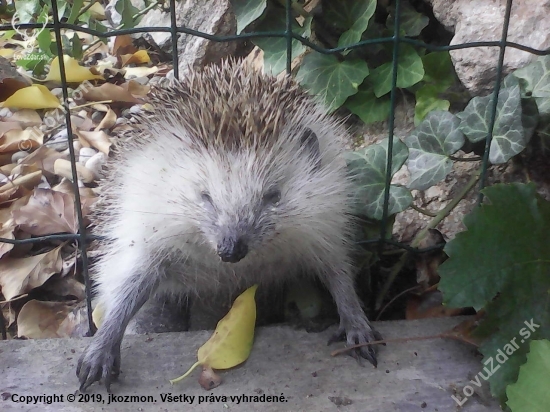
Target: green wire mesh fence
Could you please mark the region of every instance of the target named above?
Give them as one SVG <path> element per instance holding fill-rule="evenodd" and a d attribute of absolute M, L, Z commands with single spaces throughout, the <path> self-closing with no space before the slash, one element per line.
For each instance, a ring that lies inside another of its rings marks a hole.
<path fill-rule="evenodd" d="M 498 97 L 503 77 L 503 67 L 506 48 L 514 48 L 538 55 L 550 55 L 550 50 L 539 50 L 507 40 L 512 4 L 512 0 L 507 0 L 501 37 L 499 41 L 480 41 L 448 46 L 435 46 L 400 35 L 402 1 L 395 0 L 395 14 L 393 26 L 393 36 L 389 37 L 365 40 L 343 47 L 323 48 L 293 31 L 292 0 L 285 0 L 286 14 L 286 30 L 282 31 L 245 33 L 239 35 L 223 36 L 216 36 L 184 27 L 178 27 L 176 20 L 176 0 L 169 0 L 171 23 L 170 27 L 144 27 L 112 31 L 105 33 L 60 21 L 58 0 L 51 3 L 52 9 L 53 23 L 48 23 L 45 27 L 54 31 L 57 55 L 63 57 L 62 30 L 68 29 L 93 35 L 102 38 L 145 32 L 169 32 L 171 36 L 173 69 L 175 78 L 179 78 L 177 40 L 180 33 L 201 37 L 216 42 L 228 42 L 247 39 L 264 38 L 286 38 L 286 73 L 291 74 L 292 52 L 293 39 L 322 54 L 340 54 L 346 51 L 363 48 L 385 43 L 393 45 L 390 103 L 391 105 L 388 127 L 388 141 L 383 213 L 380 223 L 380 237 L 367 243 L 378 243 L 380 252 L 386 242 L 416 253 L 430 250 L 434 248 L 422 250 L 391 241 L 385 235 L 389 215 L 390 183 L 392 176 L 392 160 L 397 90 L 399 47 L 404 44 L 421 47 L 429 51 L 448 51 L 466 48 L 486 46 L 499 48 L 496 76 L 490 109 L 489 132 L 486 137 L 479 187 L 484 188 L 489 160 L 489 151 L 493 137 L 493 129 L 496 121 Z M 83 218 L 78 183 L 70 111 L 65 107 L 65 121 L 68 134 L 68 145 L 75 199 L 75 205 L 79 228 L 78 234 L 58 234 L 38 237 L 22 240 L 16 240 L 0 238 L 0 242 L 16 244 L 32 243 L 50 240 L 77 241 L 81 255 L 82 268 L 87 294 L 87 311 L 90 333 L 93 329 L 90 291 L 91 287 L 88 272 L 87 244 L 94 237 L 87 233 Z M 59 59 L 63 101 L 67 102 L 69 97 L 67 85 L 64 59 Z M 28 29 L 43 28 L 43 23 L 29 24 L 19 24 L 18 29 Z M 12 26 L 0 24 L 0 31 L 13 30 Z M 3 320 L 0 325 L 6 338 Z"/>

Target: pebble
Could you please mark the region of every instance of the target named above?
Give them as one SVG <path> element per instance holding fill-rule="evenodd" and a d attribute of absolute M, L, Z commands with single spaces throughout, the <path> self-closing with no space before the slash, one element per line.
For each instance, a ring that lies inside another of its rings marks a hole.
<path fill-rule="evenodd" d="M 5 118 L 11 117 L 13 113 L 11 112 L 9 108 L 5 107 L 0 109 L 0 117 Z"/>
<path fill-rule="evenodd" d="M 90 158 L 86 163 L 85 165 L 87 169 L 91 171 L 94 175 L 95 178 L 98 179 L 101 177 L 102 167 L 106 161 L 107 160 L 107 156 L 103 153 L 102 152 L 98 152 Z"/>
<path fill-rule="evenodd" d="M 68 139 L 67 128 L 63 128 L 61 131 L 52 136 L 45 144 L 48 147 L 61 152 L 68 149 Z"/>
<path fill-rule="evenodd" d="M 97 152 L 94 148 L 88 147 L 82 147 L 79 151 L 79 156 L 78 160 L 80 164 L 85 165 L 93 156 L 97 154 Z"/>
<path fill-rule="evenodd" d="M 96 123 L 100 123 L 103 118 L 105 117 L 106 113 L 98 111 L 95 111 L 92 115 L 91 117 L 92 121 Z"/>
<path fill-rule="evenodd" d="M 130 113 L 133 114 L 137 114 L 141 112 L 141 106 L 139 105 L 133 105 L 129 110 Z"/>
<path fill-rule="evenodd" d="M 13 154 L 11 158 L 11 163 L 17 163 L 24 158 L 29 155 L 29 152 L 27 151 L 20 151 L 13 153 Z"/>

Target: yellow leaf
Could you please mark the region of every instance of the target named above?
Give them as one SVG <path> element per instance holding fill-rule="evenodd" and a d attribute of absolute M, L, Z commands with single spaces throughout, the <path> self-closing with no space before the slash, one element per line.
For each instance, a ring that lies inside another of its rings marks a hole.
<path fill-rule="evenodd" d="M 61 105 L 57 97 L 50 92 L 47 87 L 37 84 L 31 86 L 25 87 L 18 90 L 5 101 L 2 104 L 3 107 L 15 107 L 25 109 L 34 109 L 57 108 Z"/>
<path fill-rule="evenodd" d="M 77 60 L 74 59 L 69 56 L 65 55 L 64 59 L 66 78 L 67 82 L 82 82 L 86 80 L 91 80 L 98 79 L 103 80 L 102 76 L 91 73 L 88 68 L 79 65 Z M 60 66 L 58 57 L 55 57 L 51 63 L 50 70 L 45 80 L 48 81 L 56 81 L 61 82 Z"/>
<path fill-rule="evenodd" d="M 254 339 L 254 332 L 256 317 L 256 306 L 254 297 L 258 285 L 254 285 L 241 294 L 235 301 L 232 307 L 225 317 L 218 322 L 215 332 L 208 341 L 199 348 L 198 353 L 198 361 L 182 376 L 169 381 L 173 384 L 183 379 L 191 373 L 197 365 L 203 365 L 215 369 L 227 369 L 236 366 L 243 362 L 249 357 L 252 347 Z"/>
<path fill-rule="evenodd" d="M 10 58 L 14 55 L 15 50 L 13 49 L 4 48 L 0 49 L 0 55 L 1 57 Z"/>
<path fill-rule="evenodd" d="M 122 62 L 122 66 L 125 66 L 129 64 L 135 64 L 150 63 L 151 60 L 146 50 L 140 50 L 132 54 L 122 55 L 121 58 Z"/>

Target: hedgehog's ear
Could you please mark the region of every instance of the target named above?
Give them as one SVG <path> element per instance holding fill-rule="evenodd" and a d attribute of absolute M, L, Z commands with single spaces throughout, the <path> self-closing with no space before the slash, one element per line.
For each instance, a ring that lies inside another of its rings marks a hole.
<path fill-rule="evenodd" d="M 316 135 L 311 129 L 305 128 L 302 133 L 300 140 L 302 149 L 304 154 L 311 156 L 315 163 L 315 169 L 320 168 L 321 164 L 321 159 L 320 152 L 319 143 L 318 139 Z"/>

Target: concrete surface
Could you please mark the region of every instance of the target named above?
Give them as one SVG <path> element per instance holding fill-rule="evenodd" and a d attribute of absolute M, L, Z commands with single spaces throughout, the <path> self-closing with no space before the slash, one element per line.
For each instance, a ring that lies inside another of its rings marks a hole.
<path fill-rule="evenodd" d="M 89 339 L 26 340 L 0 341 L 0 411 L 188 411 L 361 411 L 394 411 L 491 412 L 500 410 L 496 401 L 479 391 L 459 407 L 452 397 L 463 399 L 463 389 L 480 369 L 480 358 L 472 347 L 459 342 L 439 339 L 389 344 L 379 350 L 379 366 L 376 370 L 366 363 L 362 368 L 349 356 L 330 357 L 330 353 L 338 344 L 327 348 L 326 343 L 332 329 L 319 334 L 311 334 L 286 327 L 258 328 L 252 354 L 244 364 L 231 370 L 221 372 L 224 381 L 221 386 L 207 393 L 197 384 L 198 370 L 184 381 L 172 386 L 167 380 L 182 375 L 196 360 L 196 350 L 212 335 L 209 331 L 127 336 L 123 342 L 122 357 L 122 372 L 119 383 L 113 384 L 112 389 L 120 402 L 110 403 L 104 387 L 94 384 L 86 394 L 79 394 L 75 372 L 76 360 Z M 424 336 L 436 334 L 451 328 L 459 322 L 460 318 L 413 321 L 379 322 L 375 325 L 385 338 Z M 239 402 L 229 396 L 259 396 L 263 394 L 285 396 L 282 402 L 264 401 L 260 398 L 247 402 Z M 58 396 L 58 402 L 44 403 L 45 397 L 33 403 L 15 402 L 33 395 Z M 128 394 L 152 398 L 139 400 L 125 399 Z M 164 398 L 168 393 L 182 401 L 174 402 Z M 73 403 L 69 399 L 70 395 L 77 395 Z"/>

